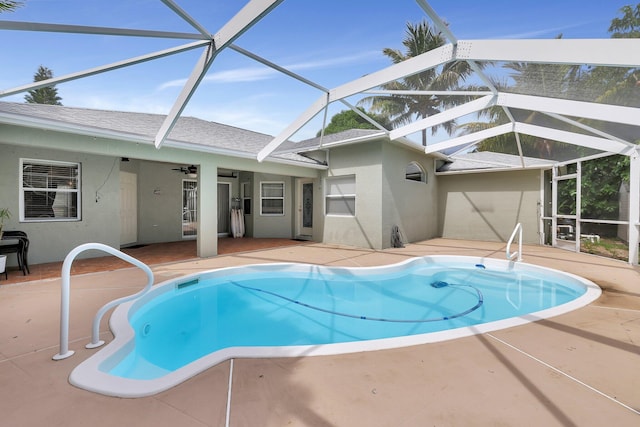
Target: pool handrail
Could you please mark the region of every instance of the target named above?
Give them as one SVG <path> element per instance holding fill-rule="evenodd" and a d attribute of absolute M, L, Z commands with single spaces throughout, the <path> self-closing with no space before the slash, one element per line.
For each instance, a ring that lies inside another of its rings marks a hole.
<path fill-rule="evenodd" d="M 153 273 L 149 267 L 141 261 L 114 248 L 104 244 L 98 243 L 87 243 L 78 246 L 74 249 L 66 256 L 62 266 L 61 297 L 60 336 L 60 348 L 59 353 L 51 357 L 55 360 L 62 360 L 67 358 L 75 353 L 68 348 L 69 322 L 70 276 L 71 266 L 76 257 L 81 253 L 87 250 L 99 250 L 106 252 L 132 264 L 138 267 L 144 271 L 148 279 L 147 283 L 143 289 L 135 294 L 114 300 L 106 304 L 99 309 L 93 321 L 91 342 L 84 347 L 89 348 L 97 348 L 105 343 L 99 339 L 99 328 L 100 322 L 104 314 L 111 308 L 121 303 L 135 299 L 149 291 L 154 282 L 154 278 Z"/>
<path fill-rule="evenodd" d="M 506 258 L 510 261 L 517 257 L 517 261 L 522 261 L 522 227 L 521 223 L 517 223 L 508 241 L 506 249 Z M 516 235 L 518 232 L 518 251 L 511 253 L 510 249 L 513 241 Z"/>

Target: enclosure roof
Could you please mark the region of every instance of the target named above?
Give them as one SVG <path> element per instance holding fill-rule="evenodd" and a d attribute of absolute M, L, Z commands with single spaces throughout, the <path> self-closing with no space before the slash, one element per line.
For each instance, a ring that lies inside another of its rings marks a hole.
<path fill-rule="evenodd" d="M 316 8 L 340 8 L 341 2 L 284 2 L 280 0 L 251 0 L 228 15 L 223 22 L 211 23 L 212 11 L 172 0 L 161 0 L 183 27 L 155 30 L 103 25 L 14 21 L 0 21 L 0 30 L 58 33 L 106 38 L 150 39 L 149 46 L 156 46 L 160 41 L 173 40 L 174 44 L 159 50 L 38 82 L 20 85 L 0 91 L 0 97 L 7 97 L 50 85 L 66 83 L 189 52 L 199 52 L 190 75 L 180 83 L 180 89 L 171 108 L 163 116 L 142 114 L 137 118 L 146 124 L 136 131 L 147 137 L 152 134 L 155 147 L 204 135 L 195 135 L 186 123 L 194 118 L 179 119 L 213 67 L 229 53 L 261 66 L 296 84 L 293 88 L 273 95 L 293 100 L 298 90 L 311 95 L 301 104 L 300 113 L 271 138 L 249 133 L 241 148 L 233 138 L 228 148 L 252 154 L 260 161 L 297 150 L 292 143 L 307 125 L 315 122 L 321 130 L 336 107 L 357 110 L 356 106 L 366 97 L 379 96 L 445 97 L 465 101 L 440 103 L 441 110 L 389 129 L 367 116 L 367 120 L 392 141 L 409 141 L 426 153 L 447 153 L 463 149 L 470 151 L 479 143 L 490 138 L 511 136 L 522 158 L 521 139 L 530 137 L 561 148 L 577 147 L 572 157 L 616 154 L 637 155 L 640 136 L 640 100 L 637 96 L 640 86 L 629 86 L 630 97 L 601 97 L 601 88 L 571 86 L 566 79 L 572 67 L 579 72 L 600 68 L 621 70 L 626 79 L 640 76 L 640 39 L 624 38 L 507 38 L 491 39 L 456 36 L 456 21 L 446 22 L 437 10 L 447 3 L 434 0 L 400 0 L 415 5 L 415 11 L 406 16 L 405 22 L 429 21 L 444 37 L 445 43 L 437 48 L 388 66 L 381 65 L 356 75 L 346 68 L 343 77 L 324 81 L 323 75 L 303 76 L 304 67 L 288 66 L 268 58 L 269 47 L 276 45 L 287 51 L 287 41 L 313 42 L 306 33 L 319 37 L 309 25 L 301 29 L 297 18 L 313 16 Z M 389 83 L 402 83 L 418 73 L 437 72 L 452 63 L 466 63 L 472 72 L 461 87 L 390 90 Z M 361 13 L 365 19 L 391 16 L 401 3 L 380 1 Z M 419 138 L 424 129 L 431 135 L 439 126 L 454 120 L 458 125 L 456 132 L 431 139 L 423 147 Z M 478 114 L 497 110 L 501 112 L 502 120 L 484 120 L 482 130 L 460 127 L 479 120 Z M 357 46 L 365 37 L 348 37 L 347 28 L 354 28 L 360 16 L 350 16 L 353 25 L 335 30 L 345 37 L 345 42 Z M 383 20 L 375 25 L 369 22 L 370 37 L 389 29 Z M 319 141 L 306 141 L 298 147 L 322 146 L 333 137 L 323 135 Z M 178 3 L 198 11 L 197 16 L 180 7 Z M 515 77 L 510 73 L 516 64 L 522 71 Z M 322 37 L 332 37 L 325 22 Z M 549 161 L 567 161 L 566 155 L 562 158 L 549 156 Z M 253 93 L 242 104 L 249 110 Z M 206 2 L 212 8 L 225 2 Z M 245 132 L 235 128 L 233 136 Z M 230 129 L 214 126 L 223 133 Z M 135 7 L 127 2 L 121 7 Z"/>

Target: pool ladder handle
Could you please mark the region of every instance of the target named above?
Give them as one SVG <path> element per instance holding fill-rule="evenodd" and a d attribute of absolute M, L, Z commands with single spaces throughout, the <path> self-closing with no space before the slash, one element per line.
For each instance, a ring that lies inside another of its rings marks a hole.
<path fill-rule="evenodd" d="M 61 300 L 60 341 L 60 352 L 52 357 L 55 360 L 62 360 L 67 358 L 75 353 L 68 348 L 69 320 L 70 274 L 71 266 L 76 257 L 81 253 L 87 250 L 100 250 L 106 252 L 132 264 L 138 267 L 144 271 L 148 279 L 147 283 L 143 289 L 135 294 L 114 300 L 106 304 L 99 309 L 93 321 L 91 342 L 84 347 L 89 348 L 96 348 L 103 345 L 104 341 L 99 339 L 99 328 L 102 317 L 111 308 L 122 303 L 138 298 L 149 291 L 154 282 L 154 277 L 150 268 L 145 264 L 137 259 L 107 245 L 99 243 L 87 243 L 79 246 L 74 249 L 66 256 L 62 267 Z"/>
<path fill-rule="evenodd" d="M 506 258 L 510 261 L 517 257 L 517 261 L 522 261 L 522 226 L 519 222 L 515 227 L 508 241 L 506 248 Z M 513 253 L 510 252 L 511 245 L 516 235 L 518 233 L 518 251 Z"/>

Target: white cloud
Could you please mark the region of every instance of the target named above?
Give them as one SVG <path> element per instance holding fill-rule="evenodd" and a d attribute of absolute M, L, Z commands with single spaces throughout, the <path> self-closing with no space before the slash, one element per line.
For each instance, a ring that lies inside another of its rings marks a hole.
<path fill-rule="evenodd" d="M 263 67 L 252 67 L 236 68 L 230 70 L 210 73 L 205 76 L 202 81 L 204 83 L 232 83 L 261 81 L 277 77 L 279 72 L 265 66 Z M 357 54 L 304 62 L 293 63 L 285 65 L 277 64 L 288 70 L 295 72 L 306 70 L 326 69 L 331 67 L 347 65 L 367 61 L 380 55 L 379 52 L 370 51 Z M 187 78 L 171 80 L 163 83 L 156 89 L 160 91 L 174 87 L 183 87 L 187 80 Z"/>

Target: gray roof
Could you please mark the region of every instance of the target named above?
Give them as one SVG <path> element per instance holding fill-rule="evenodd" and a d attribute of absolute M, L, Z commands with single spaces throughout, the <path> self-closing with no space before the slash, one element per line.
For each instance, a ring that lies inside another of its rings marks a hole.
<path fill-rule="evenodd" d="M 455 172 L 477 170 L 484 170 L 514 168 L 522 168 L 521 158 L 515 155 L 485 151 L 483 152 L 473 152 L 450 157 L 451 162 L 445 162 L 442 166 L 438 168 L 437 172 Z M 536 158 L 523 157 L 524 164 L 526 168 L 540 168 L 551 167 L 555 162 L 549 160 Z"/>
<path fill-rule="evenodd" d="M 166 115 L 144 113 L 102 110 L 40 104 L 0 102 L 0 122 L 12 123 L 12 118 L 17 117 L 40 120 L 53 127 L 82 130 L 86 133 L 97 132 L 108 132 L 153 143 L 155 136 L 165 119 Z M 255 155 L 272 140 L 272 136 L 235 127 L 192 117 L 181 116 L 168 136 L 168 143 L 185 144 L 201 148 L 209 148 L 213 151 L 228 151 L 229 155 Z M 295 153 L 274 153 L 271 157 L 308 164 L 319 164 L 313 160 Z"/>
<path fill-rule="evenodd" d="M 298 142 L 286 141 L 274 152 L 279 153 L 300 152 L 317 150 L 327 145 L 347 143 L 351 143 L 384 137 L 388 137 L 385 132 L 375 129 L 350 129 L 336 133 L 313 138 Z"/>

